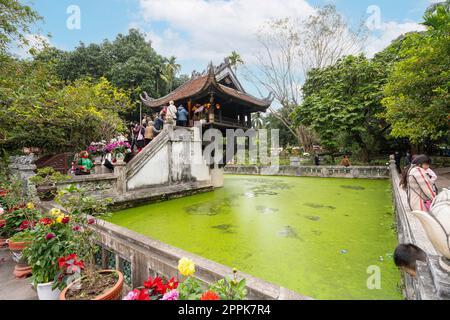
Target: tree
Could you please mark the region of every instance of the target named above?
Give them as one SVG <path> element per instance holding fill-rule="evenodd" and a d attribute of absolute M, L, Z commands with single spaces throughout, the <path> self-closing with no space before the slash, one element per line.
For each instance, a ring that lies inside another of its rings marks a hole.
<path fill-rule="evenodd" d="M 73 84 L 65 85 L 53 72 L 53 68 L 46 63 L 22 61 L 9 58 L 7 63 L 0 65 L 0 105 L 0 135 L 4 138 L 1 142 L 3 148 L 15 150 L 21 147 L 30 146 L 42 147 L 49 153 L 56 152 L 80 150 L 87 147 L 91 142 L 111 138 L 116 134 L 125 130 L 124 123 L 120 116 L 132 107 L 127 93 L 111 85 L 104 77 L 95 81 L 87 79 L 77 80 Z"/>
<path fill-rule="evenodd" d="M 62 80 L 71 82 L 87 77 L 98 79 L 105 77 L 114 85 L 118 87 L 129 91 L 132 99 L 137 99 L 142 92 L 147 91 L 152 97 L 159 97 L 168 93 L 169 87 L 164 85 L 162 79 L 162 74 L 165 74 L 166 68 L 164 64 L 165 59 L 156 52 L 146 40 L 144 35 L 135 29 L 130 29 L 127 35 L 119 34 L 113 42 L 106 40 L 100 44 L 94 44 L 86 45 L 82 42 L 74 51 L 68 52 L 63 52 L 53 48 L 49 48 L 36 56 L 36 60 L 46 61 L 51 58 L 55 64 L 55 71 Z M 176 68 L 171 72 L 177 72 L 178 65 L 173 65 L 169 68 Z"/>
<path fill-rule="evenodd" d="M 253 72 L 247 69 L 246 78 L 251 81 L 264 87 L 267 91 L 272 93 L 277 101 L 289 115 L 301 102 L 301 85 L 306 74 L 311 68 L 321 68 L 334 63 L 345 54 L 359 51 L 360 38 L 358 32 L 352 32 L 334 6 L 327 5 L 319 10 L 313 15 L 304 20 L 295 20 L 288 18 L 270 21 L 258 32 L 258 38 L 261 48 L 256 54 L 257 64 L 257 71 Z M 312 152 L 314 132 L 299 122 L 293 123 L 289 117 L 284 117 L 276 108 L 271 108 L 271 112 L 279 119 L 298 140 L 298 144 L 304 146 L 307 151 Z"/>
<path fill-rule="evenodd" d="M 41 19 L 37 12 L 33 10 L 30 6 L 21 4 L 19 0 L 0 0 L 0 53 L 4 53 L 12 41 L 17 40 L 19 45 L 28 45 L 27 37 L 26 37 L 30 30 L 29 25 Z"/>
<path fill-rule="evenodd" d="M 448 5 L 442 4 L 425 15 L 425 24 L 430 27 L 426 32 L 409 34 L 404 40 L 399 55 L 400 59 L 394 66 L 384 90 L 385 97 L 382 102 L 385 107 L 383 116 L 392 126 L 391 136 L 398 138 L 407 138 L 414 144 L 422 144 L 439 141 L 447 136 L 449 131 L 450 99 L 449 94 L 450 80 L 450 34 L 448 30 L 450 19 Z"/>
<path fill-rule="evenodd" d="M 167 59 L 163 69 L 164 71 L 162 75 L 162 79 L 166 81 L 166 82 L 169 86 L 169 91 L 173 90 L 174 81 L 176 76 L 179 72 L 181 69 L 181 65 L 177 63 L 176 62 L 176 57 L 172 56 L 171 57 Z"/>
<path fill-rule="evenodd" d="M 298 106 L 292 116 L 296 122 L 310 127 L 320 135 L 321 144 L 331 152 L 346 151 L 341 149 L 356 148 L 360 153 L 361 159 L 366 162 L 369 160 L 370 153 L 376 146 L 376 142 L 386 125 L 376 117 L 382 110 L 382 90 L 386 77 L 386 66 L 376 61 L 371 61 L 361 56 L 348 56 L 340 60 L 334 65 L 320 69 L 314 69 L 308 73 L 307 79 L 303 88 L 304 100 L 302 104 Z"/>
<path fill-rule="evenodd" d="M 240 54 L 235 51 L 232 51 L 232 52 L 228 58 L 230 61 L 230 66 L 234 67 L 235 74 L 236 72 L 237 74 L 237 70 L 238 66 L 244 64 L 244 62 Z"/>

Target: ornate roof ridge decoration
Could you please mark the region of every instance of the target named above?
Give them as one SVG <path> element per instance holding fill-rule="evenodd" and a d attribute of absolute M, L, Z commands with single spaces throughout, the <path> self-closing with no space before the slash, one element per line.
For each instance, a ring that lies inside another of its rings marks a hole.
<path fill-rule="evenodd" d="M 153 108 L 158 108 L 168 104 L 171 100 L 176 101 L 187 99 L 206 92 L 209 93 L 218 92 L 224 95 L 230 96 L 246 104 L 252 104 L 259 107 L 269 107 L 274 99 L 271 92 L 267 98 L 261 99 L 253 96 L 243 91 L 235 89 L 219 83 L 216 78 L 218 73 L 228 68 L 237 81 L 237 79 L 229 66 L 229 61 L 225 60 L 226 61 L 217 67 L 215 67 L 211 61 L 204 72 L 200 73 L 193 71 L 191 79 L 176 89 L 165 96 L 157 99 L 150 97 L 147 92 L 143 92 L 140 97 L 144 105 Z"/>

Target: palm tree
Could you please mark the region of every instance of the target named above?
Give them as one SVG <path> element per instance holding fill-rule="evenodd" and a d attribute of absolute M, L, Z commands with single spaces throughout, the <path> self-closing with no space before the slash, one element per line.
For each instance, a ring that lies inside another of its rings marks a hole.
<path fill-rule="evenodd" d="M 449 26 L 450 8 L 450 0 L 447 0 L 442 2 L 436 3 L 427 8 L 424 17 L 424 21 L 423 25 L 427 26 L 435 30 L 438 30 Z"/>
<path fill-rule="evenodd" d="M 240 65 L 244 64 L 244 62 L 241 57 L 240 54 L 235 51 L 234 50 L 228 58 L 230 61 L 230 66 L 234 67 L 235 74 L 237 72 L 237 68 L 239 64 Z"/>
<path fill-rule="evenodd" d="M 171 92 L 173 89 L 173 83 L 176 76 L 180 71 L 181 69 L 181 65 L 177 63 L 176 62 L 176 57 L 172 56 L 168 59 L 167 58 L 164 68 L 162 78 L 169 86 Z"/>

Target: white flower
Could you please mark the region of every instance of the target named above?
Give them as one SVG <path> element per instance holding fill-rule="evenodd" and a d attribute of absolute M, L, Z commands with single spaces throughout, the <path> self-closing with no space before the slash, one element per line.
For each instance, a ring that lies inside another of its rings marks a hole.
<path fill-rule="evenodd" d="M 4 214 L 4 210 L 1 206 L 0 209 L 0 215 Z"/>

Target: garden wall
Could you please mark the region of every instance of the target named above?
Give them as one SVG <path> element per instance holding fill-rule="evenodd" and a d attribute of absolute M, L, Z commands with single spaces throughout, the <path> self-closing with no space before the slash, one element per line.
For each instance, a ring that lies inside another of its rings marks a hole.
<path fill-rule="evenodd" d="M 231 165 L 227 165 L 223 171 L 227 174 L 238 174 L 261 175 L 297 176 L 337 178 L 360 178 L 383 179 L 389 178 L 389 170 L 388 166 L 354 166 L 350 167 L 336 166 L 281 166 L 277 167 L 263 166 L 253 166 Z"/>

